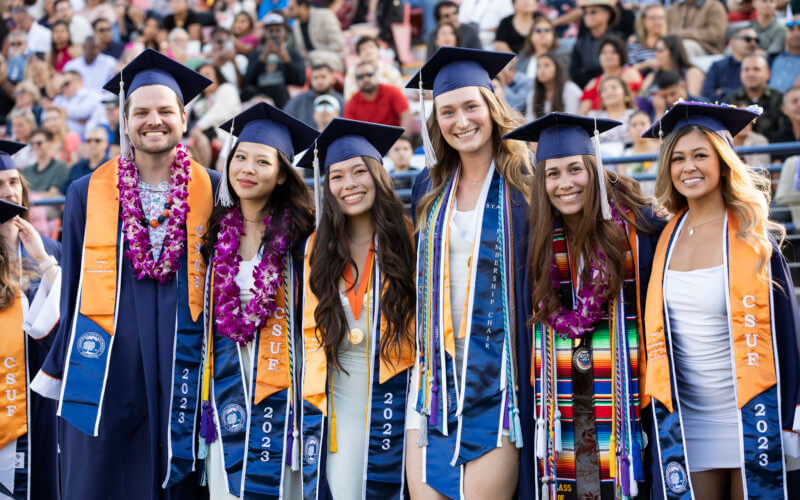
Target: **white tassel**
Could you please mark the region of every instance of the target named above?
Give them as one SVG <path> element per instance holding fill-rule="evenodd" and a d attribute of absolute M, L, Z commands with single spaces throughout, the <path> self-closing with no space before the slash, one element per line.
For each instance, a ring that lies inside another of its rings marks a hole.
<path fill-rule="evenodd" d="M 515 442 L 516 448 L 521 449 L 523 446 L 523 440 L 521 428 L 521 424 L 519 414 L 519 409 L 515 407 L 513 411 L 513 423 L 515 430 Z"/>
<path fill-rule="evenodd" d="M 222 151 L 224 151 L 226 155 L 223 165 L 222 179 L 221 180 L 217 192 L 217 202 L 227 209 L 233 206 L 233 202 L 228 185 L 228 165 L 234 142 L 233 138 L 234 124 L 234 120 L 232 120 L 228 136 L 225 141 Z"/>
<path fill-rule="evenodd" d="M 318 227 L 321 219 L 321 194 L 320 171 L 317 142 L 315 140 L 314 147 L 313 172 L 314 172 L 314 195 L 315 207 L 316 227 Z"/>
<path fill-rule="evenodd" d="M 628 464 L 629 471 L 629 475 L 628 473 L 629 480 L 630 496 L 633 498 L 638 495 L 638 484 L 634 476 L 633 457 L 631 457 L 629 461 L 629 466 Z"/>
<path fill-rule="evenodd" d="M 598 181 L 600 190 L 601 204 L 601 209 L 603 220 L 610 220 L 612 217 L 608 198 L 608 194 L 606 184 L 606 177 L 600 150 L 600 145 L 599 132 L 596 126 L 596 118 L 593 139 L 597 168 Z"/>
<path fill-rule="evenodd" d="M 199 439 L 198 452 L 197 457 L 201 460 L 205 459 L 207 456 L 208 450 L 208 446 L 206 442 L 204 437 L 200 437 Z"/>
<path fill-rule="evenodd" d="M 541 459 L 545 459 L 545 446 L 546 442 L 545 427 L 545 423 L 543 418 L 539 417 L 536 422 L 536 444 L 535 451 L 537 458 Z"/>
<path fill-rule="evenodd" d="M 417 445 L 419 448 L 428 447 L 428 416 L 423 413 L 421 414 L 422 418 Z"/>
<path fill-rule="evenodd" d="M 120 88 L 118 98 L 118 104 L 119 108 L 118 112 L 119 116 L 120 138 L 120 158 L 131 159 L 131 152 L 126 130 L 125 119 L 125 96 L 123 74 L 124 73 L 120 72 Z"/>
<path fill-rule="evenodd" d="M 437 161 L 427 126 L 427 119 L 424 102 L 424 94 L 422 80 L 420 73 L 418 93 L 420 101 L 422 122 L 421 127 L 421 135 L 422 137 L 425 161 L 428 168 L 433 168 Z"/>
<path fill-rule="evenodd" d="M 299 458 L 299 432 L 295 429 L 292 433 L 293 438 L 292 455 L 292 462 L 291 467 L 292 471 L 300 471 Z"/>
<path fill-rule="evenodd" d="M 556 410 L 555 415 L 554 431 L 555 441 L 555 451 L 560 453 L 562 450 L 561 427 L 561 412 L 558 410 Z"/>

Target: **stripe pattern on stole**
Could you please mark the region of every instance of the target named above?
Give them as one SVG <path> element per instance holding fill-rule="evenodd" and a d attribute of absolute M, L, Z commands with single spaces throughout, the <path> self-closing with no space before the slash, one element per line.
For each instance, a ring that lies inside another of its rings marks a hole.
<path fill-rule="evenodd" d="M 87 202 L 87 215 L 76 309 L 73 319 L 60 400 L 57 414 L 84 433 L 94 436 L 98 434 L 117 320 L 124 241 L 119 219 L 118 162 L 116 158 L 101 165 L 90 179 Z M 188 201 L 192 209 L 187 216 L 186 258 L 181 260 L 176 275 L 178 294 L 174 345 L 173 382 L 171 390 L 169 442 L 167 472 L 162 487 L 169 487 L 181 481 L 194 470 L 195 452 L 193 438 L 195 426 L 201 364 L 200 356 L 203 334 L 202 310 L 205 264 L 199 253 L 204 227 L 211 212 L 212 190 L 210 177 L 203 167 L 192 160 Z M 117 232 L 108 231 L 109 227 L 117 227 Z"/>
<path fill-rule="evenodd" d="M 745 496 L 749 499 L 786 498 L 786 486 L 781 435 L 780 403 L 777 359 L 774 355 L 771 315 L 772 299 L 771 273 L 765 270 L 761 277 L 753 271 L 756 267 L 756 255 L 750 246 L 736 238 L 738 222 L 730 211 L 725 217 L 723 252 L 726 285 L 725 289 L 731 333 L 731 347 L 740 429 L 741 466 Z M 685 221 L 685 208 L 665 227 L 657 246 L 649 288 L 654 296 L 647 306 L 647 335 L 648 367 L 646 392 L 652 399 L 657 434 L 658 454 L 665 499 L 694 499 L 689 471 L 690 457 L 687 458 L 682 427 L 681 408 L 672 359 L 671 336 L 667 306 L 663 292 L 666 275 L 675 241 Z"/>

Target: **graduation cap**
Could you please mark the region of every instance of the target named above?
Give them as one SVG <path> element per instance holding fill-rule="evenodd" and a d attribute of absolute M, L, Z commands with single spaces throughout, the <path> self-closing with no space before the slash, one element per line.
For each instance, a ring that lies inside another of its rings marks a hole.
<path fill-rule="evenodd" d="M 516 54 L 455 47 L 440 47 L 410 80 L 405 88 L 418 89 L 424 122 L 425 116 L 423 90 L 432 90 L 434 98 L 449 91 L 472 86 L 481 86 L 493 91 L 492 79 L 503 70 L 508 63 L 514 58 Z M 423 123 L 422 132 L 423 143 L 425 151 L 426 163 L 431 167 L 435 164 L 436 160 L 428 133 L 427 126 Z"/>
<path fill-rule="evenodd" d="M 200 74 L 152 49 L 146 49 L 135 58 L 105 84 L 103 88 L 119 97 L 120 124 L 124 123 L 124 100 L 133 92 L 141 87 L 151 85 L 163 85 L 174 91 L 181 103 L 185 104 L 193 99 L 212 83 L 209 79 Z M 121 154 L 127 157 L 129 153 L 126 134 L 122 133 L 121 138 Z"/>
<path fill-rule="evenodd" d="M 12 156 L 26 146 L 26 144 L 7 140 L 0 140 L 0 170 L 15 170 L 18 168 Z"/>
<path fill-rule="evenodd" d="M 606 220 L 611 219 L 611 214 L 604 180 L 605 176 L 599 145 L 599 134 L 619 126 L 621 122 L 609 119 L 593 118 L 558 112 L 553 112 L 516 129 L 502 138 L 537 142 L 536 161 L 579 155 L 591 155 L 596 158 L 603 216 Z"/>
<path fill-rule="evenodd" d="M 760 110 L 745 108 L 737 108 L 729 105 L 705 103 L 688 101 L 682 101 L 677 103 L 671 108 L 642 135 L 643 138 L 656 138 L 660 139 L 665 135 L 688 125 L 698 125 L 708 129 L 721 137 L 733 146 L 733 136 L 737 134 L 761 114 Z"/>
<path fill-rule="evenodd" d="M 10 220 L 15 216 L 23 214 L 27 209 L 26 207 L 19 205 L 0 199 L 0 225 Z"/>
<path fill-rule="evenodd" d="M 335 163 L 359 156 L 365 156 L 373 158 L 382 163 L 382 159 L 399 137 L 405 132 L 404 128 L 339 118 L 334 118 L 317 138 L 313 150 L 309 149 L 299 160 L 298 166 L 305 168 L 314 168 L 314 178 L 315 200 L 318 223 L 320 215 L 320 164 L 323 171 Z"/>
<path fill-rule="evenodd" d="M 237 137 L 239 142 L 249 142 L 267 145 L 276 149 L 286 156 L 290 164 L 293 163 L 295 155 L 307 149 L 319 135 L 318 131 L 271 105 L 261 102 L 240 113 L 230 120 L 224 123 L 220 127 L 230 134 L 228 139 L 229 143 L 224 150 L 230 155 L 233 144 L 233 136 Z M 233 206 L 227 184 L 227 161 L 223 173 L 224 182 L 220 183 L 219 198 L 221 204 L 226 207 Z"/>

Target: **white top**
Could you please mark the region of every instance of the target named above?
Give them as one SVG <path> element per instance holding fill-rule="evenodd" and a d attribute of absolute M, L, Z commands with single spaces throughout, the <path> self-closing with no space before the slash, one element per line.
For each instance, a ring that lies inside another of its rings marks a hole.
<path fill-rule="evenodd" d="M 675 371 L 687 450 L 688 467 L 692 472 L 719 468 L 739 468 L 741 461 L 736 394 L 732 363 L 731 344 L 725 288 L 724 265 L 686 272 L 667 270 L 665 289 Z"/>
<path fill-rule="evenodd" d="M 460 211 L 454 209 L 450 222 L 449 249 L 449 262 L 450 294 L 453 331 L 455 338 L 456 362 L 455 380 L 459 380 L 462 370 L 466 335 L 462 338 L 458 338 L 469 283 L 471 278 L 469 264 L 472 254 L 477 225 L 476 210 Z"/>
<path fill-rule="evenodd" d="M 92 88 L 100 91 L 107 81 L 116 74 L 117 61 L 114 57 L 100 52 L 92 63 L 88 64 L 83 56 L 71 60 L 64 65 L 63 71 L 77 71 L 82 77 L 84 87 L 88 88 Z"/>

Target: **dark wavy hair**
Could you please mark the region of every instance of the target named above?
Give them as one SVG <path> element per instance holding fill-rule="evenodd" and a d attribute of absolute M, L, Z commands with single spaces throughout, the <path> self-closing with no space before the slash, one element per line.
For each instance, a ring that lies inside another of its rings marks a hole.
<path fill-rule="evenodd" d="M 554 80 L 554 88 L 551 103 L 551 112 L 564 111 L 563 98 L 564 87 L 568 79 L 567 72 L 565 67 L 560 57 L 554 52 L 548 52 L 539 56 L 539 59 L 546 58 L 552 61 L 555 67 Z M 532 104 L 532 113 L 535 118 L 539 118 L 545 115 L 545 111 L 546 91 L 544 83 L 541 82 L 540 75 L 537 70 L 537 75 L 534 84 Z"/>
<path fill-rule="evenodd" d="M 288 234 L 290 242 L 290 249 L 297 249 L 298 245 L 302 245 L 307 237 L 313 229 L 314 222 L 313 209 L 310 191 L 300 176 L 290 163 L 284 154 L 278 151 L 277 153 L 280 172 L 284 174 L 285 180 L 282 184 L 276 185 L 262 211 L 262 215 L 280 214 L 284 207 L 288 207 L 288 218 L 277 217 L 272 220 L 271 227 L 263 234 L 262 243 L 265 247 L 269 247 L 277 230 L 281 228 Z M 221 229 L 221 220 L 227 209 L 220 204 L 216 204 L 209 219 L 208 230 L 204 236 L 201 252 L 204 258 L 208 262 Z M 239 205 L 240 200 L 228 178 L 219 181 L 228 183 L 228 188 L 235 206 Z M 228 171 L 230 173 L 230 163 L 238 147 L 238 141 L 227 159 Z"/>
<path fill-rule="evenodd" d="M 416 294 L 414 262 L 415 256 L 412 241 L 413 226 L 404 213 L 404 208 L 393 187 L 391 180 L 380 162 L 372 158 L 361 156 L 374 181 L 375 187 L 375 198 L 372 209 L 372 219 L 377 244 L 376 257 L 380 267 L 382 286 L 380 312 L 387 323 L 385 334 L 381 339 L 380 354 L 385 361 L 391 362 L 392 354 L 399 355 L 404 345 L 410 347 L 414 342 L 412 328 L 415 312 Z M 332 366 L 341 369 L 338 357 L 339 346 L 349 330 L 344 309 L 340 299 L 339 283 L 344 274 L 346 264 L 350 263 L 353 269 L 358 268 L 349 252 L 348 219 L 341 211 L 330 190 L 329 180 L 326 176 L 323 186 L 323 201 L 321 218 L 310 257 L 310 269 L 309 282 L 311 290 L 320 300 L 314 314 L 317 326 L 317 337 L 323 347 L 328 361 Z"/>
<path fill-rule="evenodd" d="M 559 216 L 551 204 L 545 188 L 546 181 L 545 160 L 537 162 L 533 177 L 530 208 L 531 226 L 529 235 L 528 268 L 534 308 L 532 323 L 548 321 L 548 317 L 561 306 L 558 291 L 551 283 L 550 274 L 553 258 L 553 231 L 555 219 Z M 589 182 L 585 188 L 583 213 L 578 229 L 570 242 L 575 262 L 579 262 L 582 257 L 585 263 L 600 251 L 604 252 L 608 284 L 606 298 L 616 296 L 621 288 L 624 280 L 624 261 L 627 236 L 614 221 L 602 220 L 595 156 L 583 155 L 581 160 L 588 173 Z M 607 192 L 616 205 L 632 213 L 636 229 L 648 233 L 654 230 L 642 215 L 642 210 L 649 205 L 636 181 L 624 176 L 606 172 Z M 590 282 L 589 266 L 584 266 L 581 276 L 581 283 Z"/>

